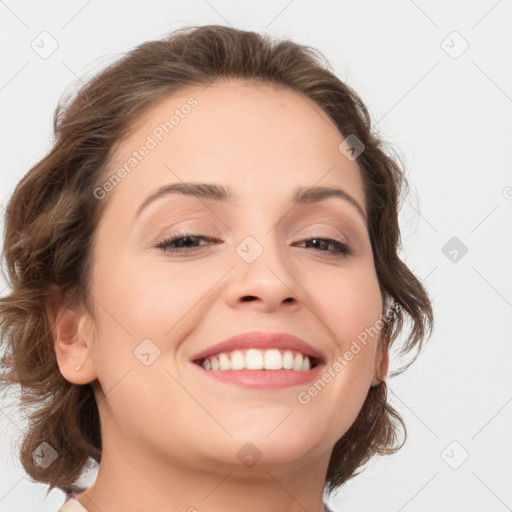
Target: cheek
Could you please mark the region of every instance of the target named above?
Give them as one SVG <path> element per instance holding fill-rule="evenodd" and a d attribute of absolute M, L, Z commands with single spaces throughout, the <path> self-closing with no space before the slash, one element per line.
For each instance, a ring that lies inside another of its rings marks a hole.
<path fill-rule="evenodd" d="M 115 329 L 121 337 L 129 336 L 132 343 L 145 338 L 154 339 L 157 344 L 164 339 L 169 338 L 169 331 L 183 318 L 187 315 L 222 275 L 221 270 L 208 272 L 208 268 L 197 261 L 169 264 L 162 255 L 149 262 L 139 258 L 122 257 L 115 261 L 106 255 L 95 268 L 93 286 L 93 294 L 101 304 L 100 312 L 109 328 Z"/>
<path fill-rule="evenodd" d="M 162 264 L 144 268 L 129 266 L 129 260 L 116 266 L 104 263 L 96 268 L 92 289 L 93 296 L 97 299 L 99 338 L 94 344 L 93 357 L 101 388 L 107 396 L 108 409 L 118 425 L 123 425 L 127 433 L 137 435 L 146 430 L 150 437 L 157 432 L 160 424 L 156 422 L 148 424 L 147 420 L 156 410 L 159 417 L 172 418 L 172 413 L 162 404 L 169 404 L 174 412 L 190 406 L 190 398 L 166 371 L 179 343 L 199 322 L 194 307 L 218 279 L 217 273 L 210 278 L 202 272 L 178 270 L 170 270 Z"/>
<path fill-rule="evenodd" d="M 204 264 L 192 261 L 181 265 L 167 265 L 163 263 L 156 263 L 152 268 L 144 269 L 133 275 L 129 281 L 129 294 L 132 298 L 130 309 L 129 322 L 134 332 L 140 337 L 149 337 L 154 339 L 156 343 L 165 344 L 165 348 L 170 348 L 170 344 L 177 343 L 185 337 L 187 333 L 199 324 L 206 308 L 214 298 L 216 292 L 212 289 L 226 271 L 217 266 Z"/>
<path fill-rule="evenodd" d="M 207 311 L 216 298 L 214 287 L 229 268 L 214 267 L 195 261 L 178 265 L 167 265 L 163 262 L 142 266 L 127 259 L 116 266 L 104 265 L 96 270 L 94 294 L 103 307 L 99 308 L 100 340 L 95 346 L 95 363 L 102 388 L 108 390 L 129 372 L 130 381 L 138 382 L 137 387 L 147 396 L 168 388 L 170 377 L 165 370 L 175 367 L 175 359 L 181 356 L 181 342 L 200 325 Z"/>
<path fill-rule="evenodd" d="M 367 345 L 370 346 L 376 342 L 378 337 L 375 333 L 375 325 L 379 326 L 383 307 L 382 298 L 375 269 L 371 258 L 366 258 L 350 266 L 335 268 L 319 268 L 317 273 L 309 271 L 303 275 L 302 284 L 306 294 L 305 299 L 308 305 L 315 304 L 311 309 L 328 328 L 331 335 L 337 342 L 337 349 L 342 352 L 350 348 L 352 340 L 365 337 L 363 333 L 367 333 Z"/>
<path fill-rule="evenodd" d="M 333 400 L 333 407 L 341 399 L 346 403 L 351 401 L 356 409 L 362 404 L 372 380 L 376 353 L 380 337 L 380 330 L 382 326 L 382 297 L 373 263 L 371 259 L 363 265 L 337 269 L 328 273 L 315 275 L 309 274 L 304 281 L 304 287 L 307 291 L 308 305 L 327 329 L 329 337 L 334 342 L 330 344 L 329 360 L 323 379 L 331 389 L 328 400 Z"/>

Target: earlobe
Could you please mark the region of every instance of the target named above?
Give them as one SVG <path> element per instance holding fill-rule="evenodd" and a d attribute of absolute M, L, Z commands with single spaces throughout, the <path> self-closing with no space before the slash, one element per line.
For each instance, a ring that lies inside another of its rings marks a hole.
<path fill-rule="evenodd" d="M 387 348 L 381 345 L 375 360 L 374 376 L 372 380 L 372 387 L 376 386 L 386 379 L 387 374 L 389 369 L 389 352 Z"/>
<path fill-rule="evenodd" d="M 381 382 L 385 381 L 389 368 L 389 345 L 388 347 L 389 339 L 387 329 L 382 332 L 378 343 L 373 372 L 373 376 L 371 386 L 372 387 L 378 386 Z M 389 311 L 390 304 L 393 302 L 391 297 L 384 292 L 382 292 L 382 300 L 385 305 L 384 311 L 382 312 L 382 316 L 386 316 L 386 311 Z M 387 324 L 386 327 L 390 327 Z"/>

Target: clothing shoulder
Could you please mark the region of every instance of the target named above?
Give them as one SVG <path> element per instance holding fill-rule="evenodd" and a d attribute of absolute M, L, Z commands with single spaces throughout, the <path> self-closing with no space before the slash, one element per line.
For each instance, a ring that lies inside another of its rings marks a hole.
<path fill-rule="evenodd" d="M 80 502 L 73 498 L 69 498 L 63 505 L 59 510 L 58 512 L 87 512 L 87 511 L 80 503 Z"/>

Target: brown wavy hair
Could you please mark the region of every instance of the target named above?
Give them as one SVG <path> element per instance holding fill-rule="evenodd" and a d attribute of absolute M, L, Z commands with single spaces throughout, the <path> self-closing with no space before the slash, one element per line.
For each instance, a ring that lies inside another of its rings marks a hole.
<path fill-rule="evenodd" d="M 217 78 L 232 78 L 277 85 L 300 93 L 315 101 L 330 117 L 344 137 L 353 134 L 366 146 L 357 160 L 363 180 L 369 233 L 379 284 L 384 297 L 398 306 L 384 323 L 381 341 L 388 349 L 404 329 L 406 319 L 411 324 L 401 342 L 402 354 L 415 349 L 416 356 L 424 341 L 432 332 L 433 314 L 430 300 L 423 286 L 396 253 L 401 245 L 398 217 L 400 195 L 408 186 L 402 167 L 383 148 L 383 142 L 373 129 L 368 111 L 359 96 L 332 72 L 324 56 L 315 49 L 286 40 L 276 40 L 255 32 L 213 25 L 180 28 L 164 39 L 143 43 L 93 77 L 67 101 L 61 100 L 54 113 L 54 144 L 50 151 L 18 183 L 6 207 L 3 254 L 6 264 L 9 293 L 0 299 L 0 339 L 3 353 L 1 379 L 2 387 L 21 386 L 20 402 L 28 412 L 29 426 L 22 440 L 19 456 L 25 470 L 36 481 L 66 490 L 77 489 L 75 485 L 90 458 L 100 463 L 102 449 L 99 416 L 92 385 L 74 385 L 62 377 L 57 364 L 47 306 L 54 299 L 83 305 L 94 318 L 94 310 L 88 287 L 91 268 L 91 241 L 108 199 L 95 200 L 94 190 L 104 182 L 116 144 L 124 138 L 143 111 L 172 93 L 193 85 L 209 84 Z M 326 485 L 331 492 L 359 472 L 373 455 L 393 453 L 401 447 L 406 437 L 405 423 L 388 402 L 385 381 L 370 389 L 363 406 L 353 425 L 334 445 L 326 476 Z M 59 454 L 46 469 L 37 464 L 32 455 L 42 442 L 46 442 Z"/>

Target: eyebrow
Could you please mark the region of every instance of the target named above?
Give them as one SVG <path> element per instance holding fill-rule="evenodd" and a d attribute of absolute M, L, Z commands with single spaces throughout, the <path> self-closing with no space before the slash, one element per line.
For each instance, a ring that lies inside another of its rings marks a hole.
<path fill-rule="evenodd" d="M 223 186 L 217 184 L 190 182 L 181 182 L 162 186 L 147 197 L 138 208 L 134 217 L 138 217 L 141 213 L 149 204 L 165 195 L 176 193 L 201 199 L 212 200 L 222 202 L 227 202 L 231 200 L 233 196 L 231 191 Z M 344 200 L 354 207 L 363 218 L 365 225 L 367 225 L 367 217 L 365 212 L 356 200 L 349 194 L 338 187 L 314 186 L 299 187 L 292 193 L 292 201 L 295 205 L 317 203 L 332 197 L 340 198 Z"/>

